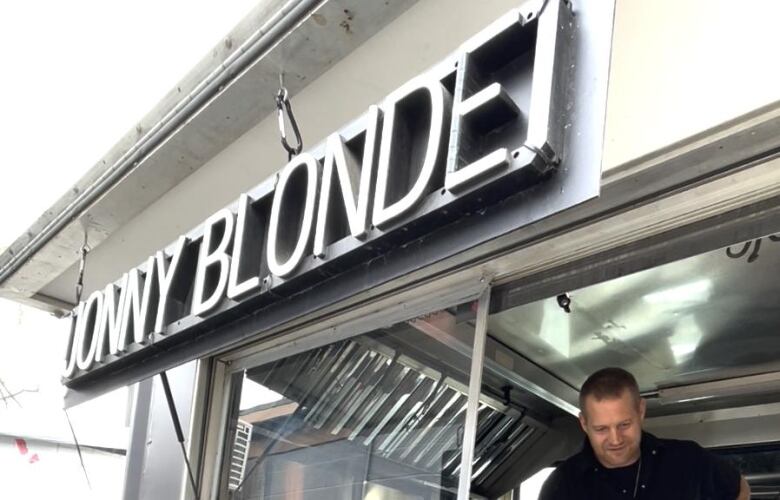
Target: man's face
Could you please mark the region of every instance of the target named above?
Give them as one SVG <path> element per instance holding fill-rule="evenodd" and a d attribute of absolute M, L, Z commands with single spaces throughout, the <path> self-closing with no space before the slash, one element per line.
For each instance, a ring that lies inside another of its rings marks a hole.
<path fill-rule="evenodd" d="M 642 425 L 645 414 L 645 401 L 641 398 L 638 404 L 628 391 L 624 391 L 620 398 L 597 400 L 592 396 L 586 397 L 583 412 L 579 416 L 581 427 L 587 436 L 598 461 L 607 468 L 614 468 L 628 466 L 635 462 L 640 457 L 640 446 Z"/>

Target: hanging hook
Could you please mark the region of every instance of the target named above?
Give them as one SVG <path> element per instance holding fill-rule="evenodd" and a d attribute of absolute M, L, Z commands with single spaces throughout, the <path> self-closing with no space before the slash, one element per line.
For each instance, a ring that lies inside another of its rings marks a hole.
<path fill-rule="evenodd" d="M 80 259 L 78 275 L 76 286 L 76 302 L 77 306 L 80 303 L 83 290 L 83 279 L 85 270 L 86 260 L 87 255 L 90 250 L 88 243 L 88 232 L 85 227 L 84 236 L 84 240 L 82 246 L 80 250 Z"/>
<path fill-rule="evenodd" d="M 283 82 L 283 74 L 279 74 L 280 83 L 279 90 L 276 96 L 276 102 L 279 130 L 281 138 L 281 142 L 284 148 L 288 153 L 288 160 L 290 160 L 302 151 L 303 144 L 299 128 L 294 116 L 289 98 L 289 94 Z M 287 115 L 287 119 L 292 127 L 295 136 L 296 146 L 294 147 L 288 144 L 285 121 L 285 114 Z"/>

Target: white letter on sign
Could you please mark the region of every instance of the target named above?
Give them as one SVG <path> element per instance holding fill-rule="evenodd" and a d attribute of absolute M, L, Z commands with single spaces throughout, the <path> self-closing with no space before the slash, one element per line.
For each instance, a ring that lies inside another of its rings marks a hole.
<path fill-rule="evenodd" d="M 66 366 L 63 375 L 64 378 L 68 379 L 72 378 L 76 370 L 76 351 L 80 348 L 81 340 L 81 329 L 84 307 L 84 302 L 81 302 L 78 306 L 76 310 L 72 311 L 69 340 L 68 347 L 66 351 Z"/>
<path fill-rule="evenodd" d="M 311 154 L 303 153 L 294 158 L 281 172 L 277 185 L 272 205 L 267 246 L 267 258 L 269 270 L 276 276 L 284 277 L 292 273 L 302 260 L 311 236 L 317 191 L 318 171 L 317 161 Z M 286 261 L 280 263 L 280 255 L 283 245 L 288 246 L 293 241 L 284 241 L 281 232 L 283 226 L 294 226 L 296 221 L 280 220 L 283 208 L 287 211 L 302 210 L 298 235 L 294 240 L 294 246 Z M 288 183 L 294 172 L 301 167 L 306 171 L 306 188 L 305 199 L 285 200 Z M 298 206 L 289 207 L 288 204 L 300 204 L 305 203 L 302 209 Z"/>
<path fill-rule="evenodd" d="M 204 223 L 204 232 L 198 259 L 191 312 L 195 315 L 201 316 L 216 307 L 224 294 L 227 285 L 230 259 L 227 253 L 232 237 L 234 226 L 234 216 L 229 209 L 223 208 L 207 219 Z M 217 266 L 218 276 L 209 297 L 204 298 L 205 290 L 207 283 L 207 273 L 212 266 Z M 223 224 L 224 228 L 221 239 L 216 247 L 212 250 L 212 241 L 217 224 Z"/>
<path fill-rule="evenodd" d="M 388 96 L 382 106 L 384 113 L 383 129 L 378 163 L 377 184 L 373 213 L 373 224 L 380 228 L 410 210 L 425 194 L 437 163 L 442 142 L 446 115 L 448 114 L 449 94 L 439 81 L 426 75 L 412 80 Z M 429 94 L 431 107 L 430 126 L 424 159 L 418 177 L 409 191 L 401 198 L 389 206 L 386 206 L 391 168 L 398 167 L 392 163 L 393 140 L 398 104 L 412 94 L 421 90 Z"/>
<path fill-rule="evenodd" d="M 243 254 L 244 240 L 247 230 L 246 224 L 249 212 L 251 209 L 251 200 L 246 193 L 240 195 L 238 210 L 237 221 L 233 246 L 232 260 L 230 268 L 228 284 L 227 295 L 230 299 L 235 299 L 257 288 L 260 284 L 260 278 L 255 274 L 239 283 L 239 274 L 241 266 Z"/>
<path fill-rule="evenodd" d="M 358 238 L 363 237 L 367 229 L 370 192 L 375 156 L 375 147 L 379 116 L 378 107 L 371 105 L 365 117 L 365 138 L 362 162 L 360 168 L 350 153 L 345 153 L 345 144 L 340 134 L 335 133 L 328 137 L 327 141 L 314 245 L 314 254 L 320 257 L 324 256 L 326 243 L 333 177 L 337 178 L 341 196 L 341 203 L 345 210 L 351 236 Z"/>
<path fill-rule="evenodd" d="M 117 355 L 119 342 L 125 297 L 125 292 L 127 288 L 127 274 L 125 274 L 119 287 L 112 283 L 106 286 L 103 293 L 104 297 L 103 302 L 103 312 L 100 320 L 98 334 L 99 337 L 97 351 L 95 357 L 96 361 L 102 362 L 104 357 L 108 354 Z"/>
<path fill-rule="evenodd" d="M 146 263 L 146 271 L 142 286 L 141 270 L 137 268 L 131 269 L 123 279 L 127 284 L 124 291 L 125 299 L 123 304 L 122 317 L 118 346 L 119 351 L 125 351 L 130 343 L 130 336 L 132 330 L 132 342 L 140 344 L 144 343 L 151 327 L 150 315 L 153 300 L 152 291 L 155 286 L 155 266 L 154 257 L 150 256 Z"/>
<path fill-rule="evenodd" d="M 155 256 L 157 269 L 159 292 L 159 302 L 155 321 L 154 332 L 158 333 L 162 333 L 164 328 L 169 322 L 170 311 L 169 298 L 171 291 L 173 280 L 177 273 L 187 241 L 186 236 L 180 236 L 177 240 L 171 259 L 170 263 L 166 265 L 167 259 L 164 251 L 158 251 Z"/>
<path fill-rule="evenodd" d="M 87 300 L 83 310 L 83 320 L 78 324 L 80 335 L 76 334 L 80 342 L 75 346 L 76 352 L 76 363 L 79 369 L 85 371 L 90 369 L 94 362 L 99 338 L 98 329 L 103 307 L 103 296 L 102 291 L 96 290 L 91 294 Z"/>

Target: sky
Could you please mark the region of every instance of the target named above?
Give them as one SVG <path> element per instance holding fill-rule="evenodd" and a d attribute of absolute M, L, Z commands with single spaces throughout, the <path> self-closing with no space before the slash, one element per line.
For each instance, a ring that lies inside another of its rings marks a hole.
<path fill-rule="evenodd" d="M 0 171 L 4 174 L 0 183 L 0 249 L 7 247 L 89 169 L 191 69 L 257 4 L 260 0 L 179 0 L 119 2 L 115 1 L 75 0 L 67 2 L 44 0 L 0 3 L 0 47 L 3 67 L 0 82 Z"/>
<path fill-rule="evenodd" d="M 7 247 L 90 168 L 214 47 L 260 0 L 180 0 L 119 2 L 88 0 L 56 1 L 0 2 L 0 56 L 3 66 L 0 82 L 0 173 L 0 251 Z M 42 312 L 0 299 L 0 378 L 17 399 L 0 399 L 0 433 L 71 440 L 62 409 L 63 387 L 59 384 L 69 319 L 58 320 Z M 123 440 L 127 430 L 128 389 L 123 389 L 69 411 L 82 441 Z"/>

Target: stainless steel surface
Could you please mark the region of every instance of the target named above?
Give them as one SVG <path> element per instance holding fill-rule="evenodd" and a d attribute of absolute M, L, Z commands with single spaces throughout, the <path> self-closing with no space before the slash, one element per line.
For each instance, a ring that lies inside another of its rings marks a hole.
<path fill-rule="evenodd" d="M 385 459 L 413 468 L 421 474 L 437 476 L 436 469 L 450 463 L 438 464 L 445 451 L 456 445 L 456 433 L 452 430 L 463 423 L 467 396 L 443 382 L 445 376 L 441 372 L 434 379 L 403 364 L 404 354 L 397 350 L 407 343 L 396 345 L 393 340 L 382 352 L 371 348 L 387 337 L 403 336 L 411 338 L 422 335 L 412 328 L 399 326 L 369 335 L 369 342 L 362 342 L 360 337 L 324 347 L 248 370 L 247 378 L 286 396 L 282 402 L 292 400 L 298 402 L 300 422 L 305 426 L 281 438 L 286 446 L 301 447 L 306 441 L 304 435 L 319 429 L 322 435 L 345 439 L 354 442 L 357 450 L 368 447 L 373 460 Z M 258 421 L 255 426 L 269 426 L 272 422 Z M 251 419 L 247 410 L 242 418 Z M 294 376 L 294 382 L 289 384 L 290 376 Z"/>
<path fill-rule="evenodd" d="M 214 372 L 217 371 L 211 359 L 204 359 L 197 362 L 192 392 L 192 402 L 190 410 L 185 452 L 189 458 L 199 489 L 199 499 L 206 499 L 208 493 L 207 478 L 208 473 L 203 465 L 208 465 L 210 458 L 206 454 L 206 448 L 209 438 L 207 425 L 211 410 L 213 396 L 219 397 L 220 391 L 215 389 L 211 384 L 216 377 Z M 188 479 L 183 476 L 181 489 L 184 493 L 181 500 L 196 500 L 196 497 L 187 484 Z"/>
<path fill-rule="evenodd" d="M 444 451 L 457 444 L 452 428 L 464 419 L 466 411 L 466 395 L 408 369 L 400 384 L 380 387 L 376 384 L 361 384 L 360 388 L 355 387 L 357 382 L 371 379 L 359 368 L 368 351 L 364 351 L 357 359 L 351 359 L 347 370 L 329 371 L 334 378 L 321 382 L 318 387 L 327 387 L 320 400 L 327 405 L 314 405 L 304 418 L 314 426 L 335 435 L 343 435 L 344 427 L 340 421 L 361 422 L 368 418 L 374 420 L 370 434 L 362 433 L 356 428 L 349 436 L 356 440 L 355 432 L 361 434 L 360 441 L 363 445 L 370 446 L 377 455 L 419 467 L 421 471 L 435 468 Z M 479 478 L 495 458 L 496 446 L 510 436 L 517 427 L 517 417 L 501 417 L 487 406 L 482 405 L 479 432 L 484 435 L 478 448 L 489 455 L 480 459 L 487 465 L 480 467 Z M 364 391 L 383 393 L 389 386 L 390 390 L 376 405 L 344 405 L 340 393 L 347 391 L 362 397 Z M 459 454 L 442 463 L 445 470 L 457 474 L 461 455 Z M 255 371 L 250 371 L 250 378 L 261 380 L 275 388 L 278 379 L 270 373 L 262 377 Z M 393 371 L 395 363 L 384 356 L 381 365 L 383 371 Z M 307 373 L 307 377 L 317 380 L 325 374 L 321 372 Z M 311 372 L 308 366 L 298 366 L 298 372 Z M 376 408 L 385 406 L 385 410 L 376 415 Z M 382 377 L 383 373 L 374 372 L 372 377 Z"/>
<path fill-rule="evenodd" d="M 780 403 L 765 404 L 726 408 L 715 410 L 700 410 L 692 409 L 685 413 L 660 416 L 652 416 L 646 420 L 646 429 L 660 436 L 677 439 L 691 439 L 706 447 L 730 447 L 744 445 L 755 445 L 763 443 L 780 442 Z"/>
<path fill-rule="evenodd" d="M 775 486 L 774 490 L 771 493 L 776 496 L 780 495 L 780 471 L 775 471 L 775 472 L 759 474 L 750 474 L 746 476 L 746 480 L 752 485 L 754 483 L 758 485 L 771 485 Z"/>
<path fill-rule="evenodd" d="M 477 275 L 464 280 L 418 287 L 413 294 L 387 297 L 383 300 L 347 314 L 337 316 L 293 330 L 287 335 L 272 338 L 267 341 L 240 349 L 226 355 L 226 359 L 230 361 L 232 371 L 244 369 L 327 345 L 333 342 L 350 338 L 379 327 L 389 326 L 409 318 L 423 315 L 431 311 L 440 310 L 449 304 L 466 302 L 477 299 L 489 278 Z M 384 354 L 390 355 L 390 350 Z"/>
<path fill-rule="evenodd" d="M 575 388 L 580 386 L 589 374 L 602 366 L 621 366 L 633 371 L 644 392 L 660 390 L 660 402 L 705 397 L 718 397 L 734 380 L 685 389 L 677 386 L 751 375 L 763 379 L 768 376 L 759 374 L 777 369 L 780 349 L 774 334 L 780 315 L 772 300 L 779 290 L 774 275 L 780 263 L 780 245 L 766 239 L 755 262 L 728 257 L 726 249 L 720 249 L 570 292 L 573 311 L 568 315 L 552 298 L 509 309 L 493 315 L 490 321 L 490 334 Z M 764 390 L 753 376 L 731 392 L 731 396 Z"/>
<path fill-rule="evenodd" d="M 230 376 L 226 374 L 226 362 L 214 362 L 208 383 L 209 389 L 195 409 L 204 408 L 206 412 L 201 412 L 202 440 L 199 444 L 201 460 L 200 468 L 201 490 L 204 498 L 217 498 L 219 493 L 220 473 L 220 466 L 223 462 L 223 455 L 226 448 L 225 443 L 226 433 L 224 429 L 230 412 L 232 391 L 231 386 L 232 381 Z"/>
<path fill-rule="evenodd" d="M 549 402 L 563 411 L 573 416 L 577 416 L 580 412 L 577 405 L 578 397 L 578 391 L 543 368 L 531 362 L 527 358 L 492 338 L 488 336 L 485 363 L 485 369 L 491 376 L 517 387 L 544 400 Z"/>
<path fill-rule="evenodd" d="M 473 330 L 469 322 L 471 308 L 465 306 L 457 319 L 455 308 L 446 314 L 429 312 L 416 319 L 397 323 L 368 334 L 336 341 L 323 330 L 317 336 L 326 343 L 308 343 L 293 350 L 266 350 L 263 356 L 251 355 L 251 359 L 263 362 L 260 367 L 251 367 L 251 363 L 233 364 L 233 370 L 248 365 L 247 378 L 271 389 L 285 397 L 280 402 L 272 403 L 268 409 L 295 400 L 300 424 L 301 437 L 262 431 L 267 436 L 276 435 L 283 450 L 302 446 L 312 431 L 370 448 L 374 460 L 386 459 L 410 467 L 409 474 L 429 474 L 438 467 L 453 478 L 460 474 L 462 453 L 448 454 L 445 450 L 458 449 L 467 435 L 452 430 L 464 424 L 467 412 Z M 546 432 L 546 425 L 516 403 L 522 388 L 518 387 L 509 406 L 498 397 L 499 387 L 488 393 L 480 391 L 484 384 L 478 384 L 472 434 L 475 438 L 472 474 L 467 482 L 472 494 L 480 497 L 494 495 L 496 474 L 506 466 L 506 461 L 533 447 Z M 420 306 L 401 307 L 395 312 L 383 310 L 380 316 L 361 318 L 368 324 L 384 323 L 386 317 L 408 314 Z M 488 298 L 483 294 L 480 323 L 486 323 Z M 245 410 L 240 418 L 251 419 L 257 410 Z M 453 337 L 444 343 L 447 334 Z"/>
<path fill-rule="evenodd" d="M 465 426 L 461 455 L 460 472 L 458 490 L 458 500 L 468 500 L 471 489 L 472 475 L 472 468 L 474 460 L 479 400 L 482 389 L 482 375 L 484 362 L 491 289 L 488 285 L 480 296 L 477 305 L 477 315 L 474 330 L 474 338 L 472 350 L 471 371 L 469 379 L 468 404 L 466 415 Z M 487 435 L 488 442 L 493 440 L 496 436 Z M 478 472 L 483 472 L 481 467 Z"/>
<path fill-rule="evenodd" d="M 766 394 L 777 394 L 780 389 L 780 372 L 771 372 L 752 375 L 742 376 L 692 384 L 681 385 L 660 389 L 657 394 L 658 401 L 661 405 L 690 402 L 699 402 L 710 399 L 721 399 L 749 395 L 758 396 Z"/>

